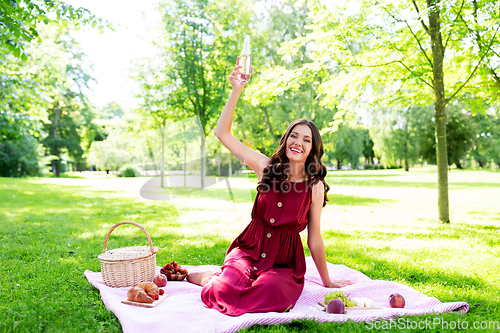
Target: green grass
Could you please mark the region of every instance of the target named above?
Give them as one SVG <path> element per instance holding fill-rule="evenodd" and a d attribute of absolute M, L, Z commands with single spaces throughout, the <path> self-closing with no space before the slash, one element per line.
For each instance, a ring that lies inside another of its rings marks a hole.
<path fill-rule="evenodd" d="M 0 269 L 0 332 L 101 332 L 119 332 L 122 328 L 115 316 L 104 307 L 97 290 L 88 283 L 83 274 L 85 270 L 100 271 L 97 255 L 102 251 L 104 236 L 112 225 L 125 220 L 138 222 L 148 230 L 155 246 L 160 248 L 157 258 L 158 264 L 175 259 L 183 265 L 221 264 L 228 246 L 249 221 L 256 181 L 251 177 L 238 177 L 230 182 L 234 197 L 234 203 L 224 187 L 190 192 L 171 201 L 145 201 L 137 197 L 141 179 L 129 179 L 85 174 L 71 174 L 66 178 L 0 178 Z M 450 200 L 451 224 L 437 224 L 435 169 L 425 168 L 406 173 L 401 170 L 345 171 L 329 173 L 330 203 L 323 209 L 322 226 L 328 261 L 357 269 L 372 278 L 397 281 L 444 302 L 465 301 L 471 305 L 469 313 L 462 315 L 454 313 L 402 318 L 411 321 L 466 321 L 471 329 L 475 322 L 500 321 L 500 235 L 500 173 L 480 171 L 454 170 L 450 171 Z M 364 323 L 317 323 L 308 320 L 284 325 L 248 327 L 244 332 L 330 332 L 334 331 L 353 332 L 367 331 L 370 327 Z M 140 230 L 133 227 L 120 227 L 113 232 L 108 247 L 113 248 L 135 245 L 146 245 L 146 239 Z M 419 329 L 385 328 L 380 321 L 377 331 L 420 331 Z M 439 331 L 453 331 L 439 327 Z"/>

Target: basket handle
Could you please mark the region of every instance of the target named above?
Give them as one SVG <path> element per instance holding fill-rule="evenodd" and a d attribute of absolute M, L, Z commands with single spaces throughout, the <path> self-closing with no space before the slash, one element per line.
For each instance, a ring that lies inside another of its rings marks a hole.
<path fill-rule="evenodd" d="M 146 236 L 148 240 L 151 253 L 156 253 L 153 246 L 151 238 L 149 234 L 145 229 L 144 227 L 137 223 L 128 221 L 123 221 L 125 222 L 120 222 L 114 225 L 108 232 L 105 238 L 105 240 L 103 250 L 104 254 L 107 250 L 107 244 L 110 236 L 113 231 L 119 226 L 124 224 L 128 224 L 136 226 L 142 230 Z"/>

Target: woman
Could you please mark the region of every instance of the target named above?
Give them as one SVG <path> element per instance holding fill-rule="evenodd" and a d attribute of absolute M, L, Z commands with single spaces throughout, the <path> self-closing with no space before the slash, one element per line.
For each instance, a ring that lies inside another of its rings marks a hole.
<path fill-rule="evenodd" d="M 188 281 L 203 286 L 201 300 L 208 306 L 228 315 L 236 316 L 251 312 L 286 311 L 294 306 L 302 291 L 306 269 L 304 252 L 299 232 L 308 227 L 308 239 L 307 244 L 325 287 L 338 288 L 352 284 L 344 280 L 332 282 L 327 269 L 324 246 L 320 232 L 320 217 L 322 208 L 326 203 L 329 187 L 324 181 L 327 171 L 321 160 L 323 153 L 323 146 L 320 134 L 314 123 L 304 119 L 300 119 L 291 124 L 281 139 L 279 147 L 270 158 L 245 146 L 231 134 L 231 129 L 235 107 L 247 81 L 241 79 L 239 56 L 237 64 L 229 77 L 232 90 L 215 129 L 215 134 L 224 145 L 228 149 L 256 173 L 259 182 L 257 195 L 252 212 L 252 220 L 246 228 L 234 241 L 229 248 L 221 271 L 210 271 L 189 274 Z"/>

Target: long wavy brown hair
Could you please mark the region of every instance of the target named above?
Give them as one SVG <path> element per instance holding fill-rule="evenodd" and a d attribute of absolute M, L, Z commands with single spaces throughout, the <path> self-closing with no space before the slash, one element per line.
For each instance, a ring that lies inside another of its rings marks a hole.
<path fill-rule="evenodd" d="M 276 187 L 272 184 L 279 184 L 278 188 L 282 189 L 282 185 L 288 178 L 286 171 L 289 160 L 286 154 L 286 144 L 287 140 L 295 126 L 300 125 L 306 125 L 311 129 L 312 135 L 312 148 L 306 160 L 304 168 L 308 181 L 311 186 L 321 180 L 325 186 L 323 208 L 328 200 L 327 193 L 330 188 L 328 184 L 324 180 L 327 174 L 327 167 L 322 163 L 321 159 L 324 153 L 323 142 L 319 130 L 313 122 L 306 119 L 298 119 L 289 126 L 280 140 L 280 144 L 271 157 L 271 162 L 263 171 L 263 176 L 257 187 L 258 192 L 264 192 Z"/>

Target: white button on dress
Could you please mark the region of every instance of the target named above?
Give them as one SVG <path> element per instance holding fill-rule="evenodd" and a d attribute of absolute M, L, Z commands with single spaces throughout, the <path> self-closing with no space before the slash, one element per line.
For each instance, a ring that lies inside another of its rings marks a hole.
<path fill-rule="evenodd" d="M 264 254 L 263 252 L 261 255 L 262 258 L 265 258 L 266 256 L 265 252 Z"/>
<path fill-rule="evenodd" d="M 272 217 L 270 220 L 270 223 L 274 223 L 275 221 L 274 217 L 273 219 Z"/>

